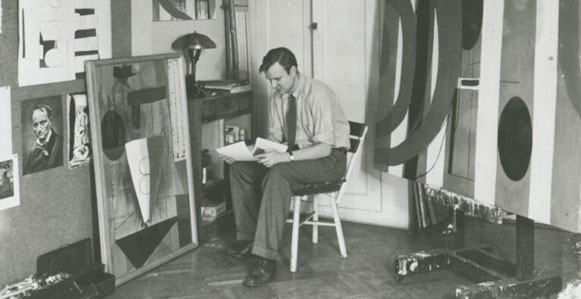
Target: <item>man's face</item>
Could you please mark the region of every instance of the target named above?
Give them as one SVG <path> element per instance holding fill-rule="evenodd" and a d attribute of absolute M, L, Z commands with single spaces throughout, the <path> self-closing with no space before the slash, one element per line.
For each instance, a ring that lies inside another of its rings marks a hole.
<path fill-rule="evenodd" d="M 296 73 L 296 67 L 292 66 L 288 74 L 283 67 L 277 62 L 270 67 L 265 73 L 266 79 L 270 81 L 272 87 L 276 90 L 281 94 L 283 94 L 291 92 L 293 87 L 295 83 Z"/>
<path fill-rule="evenodd" d="M 51 123 L 46 111 L 39 110 L 35 110 L 33 113 L 32 118 L 33 130 L 36 137 L 40 142 L 45 142 L 49 132 L 51 128 Z"/>

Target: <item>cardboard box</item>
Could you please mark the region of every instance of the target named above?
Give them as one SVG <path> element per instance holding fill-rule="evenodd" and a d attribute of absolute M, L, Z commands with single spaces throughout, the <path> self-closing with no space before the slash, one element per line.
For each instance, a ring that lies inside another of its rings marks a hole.
<path fill-rule="evenodd" d="M 218 203 L 208 203 L 205 205 L 201 207 L 202 221 L 213 221 L 220 215 L 226 211 L 226 201 L 222 201 Z"/>

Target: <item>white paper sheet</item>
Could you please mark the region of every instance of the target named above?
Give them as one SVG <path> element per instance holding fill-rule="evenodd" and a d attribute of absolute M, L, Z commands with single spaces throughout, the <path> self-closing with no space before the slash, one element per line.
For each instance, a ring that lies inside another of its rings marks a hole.
<path fill-rule="evenodd" d="M 286 152 L 288 146 L 281 144 L 265 139 L 258 137 L 254 146 L 247 146 L 244 141 L 242 141 L 232 144 L 216 149 L 219 154 L 229 157 L 237 161 L 257 161 L 258 159 L 255 155 L 261 153 L 261 151 L 274 150 L 280 152 Z"/>
<path fill-rule="evenodd" d="M 12 153 L 12 140 L 11 107 L 11 91 L 10 87 L 0 87 L 0 157 L 9 157 Z"/>
<path fill-rule="evenodd" d="M 256 143 L 254 147 L 253 154 L 257 154 L 257 151 L 261 149 L 261 150 L 265 151 L 270 150 L 274 150 L 280 152 L 286 152 L 288 147 L 286 145 L 278 143 L 265 139 L 259 137 L 256 139 Z"/>

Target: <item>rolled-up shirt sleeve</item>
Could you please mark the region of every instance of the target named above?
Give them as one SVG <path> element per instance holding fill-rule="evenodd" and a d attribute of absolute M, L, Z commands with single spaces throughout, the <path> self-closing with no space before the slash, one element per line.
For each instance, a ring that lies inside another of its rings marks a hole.
<path fill-rule="evenodd" d="M 312 108 L 313 118 L 313 135 L 312 139 L 314 143 L 324 143 L 335 147 L 334 116 L 334 111 L 332 101 L 330 97 L 335 96 L 333 92 L 318 92 L 313 98 Z"/>

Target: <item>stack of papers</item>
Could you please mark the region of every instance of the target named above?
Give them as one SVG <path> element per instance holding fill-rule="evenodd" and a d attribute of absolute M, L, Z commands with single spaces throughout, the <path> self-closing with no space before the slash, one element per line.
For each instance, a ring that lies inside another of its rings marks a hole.
<path fill-rule="evenodd" d="M 231 80 L 214 80 L 210 81 L 201 81 L 205 89 L 214 90 L 218 90 L 227 91 L 233 93 L 247 91 L 251 90 L 250 85 L 247 81 Z"/>
<path fill-rule="evenodd" d="M 281 144 L 265 139 L 258 137 L 256 141 L 255 145 L 246 145 L 244 141 L 242 141 L 235 143 L 216 149 L 217 152 L 222 155 L 227 156 L 237 161 L 258 161 L 258 158 L 256 156 L 268 150 L 274 150 L 280 152 L 286 152 L 287 148 L 287 145 Z"/>

